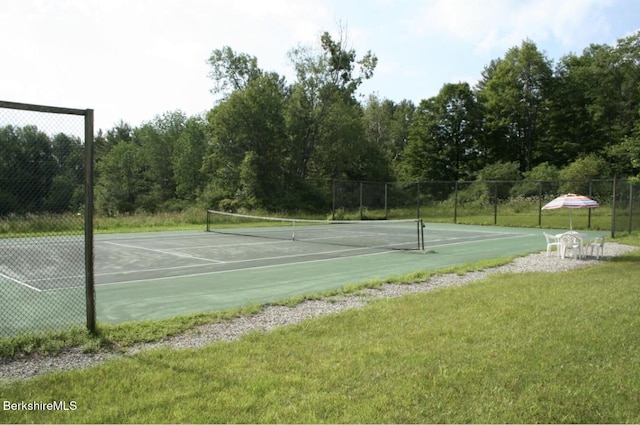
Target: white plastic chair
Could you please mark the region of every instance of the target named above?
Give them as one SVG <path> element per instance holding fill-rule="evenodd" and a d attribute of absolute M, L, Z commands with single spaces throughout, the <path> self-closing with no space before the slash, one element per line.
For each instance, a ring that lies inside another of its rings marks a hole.
<path fill-rule="evenodd" d="M 577 260 L 578 258 L 582 257 L 582 240 L 578 237 L 569 233 L 565 233 L 560 236 L 560 241 L 561 245 L 560 252 L 561 250 L 560 256 L 564 259 L 567 255 L 569 250 L 571 254 L 571 257 Z"/>
<path fill-rule="evenodd" d="M 549 234 L 545 232 L 543 232 L 544 235 L 546 239 L 547 245 L 547 257 L 548 257 L 553 247 L 556 247 L 557 253 L 560 257 L 561 243 L 558 237 L 554 235 Z"/>
<path fill-rule="evenodd" d="M 596 258 L 599 259 L 604 255 L 604 248 L 605 236 L 599 236 L 589 241 L 586 247 L 589 255 L 592 256 L 595 249 L 596 251 Z"/>

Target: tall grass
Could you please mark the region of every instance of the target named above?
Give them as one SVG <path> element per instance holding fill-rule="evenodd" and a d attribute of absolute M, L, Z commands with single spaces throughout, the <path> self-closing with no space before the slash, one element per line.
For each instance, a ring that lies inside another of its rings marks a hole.
<path fill-rule="evenodd" d="M 610 230 L 612 223 L 612 212 L 610 207 L 604 206 L 591 210 L 574 210 L 570 212 L 566 209 L 539 211 L 539 204 L 537 200 L 517 198 L 507 202 L 499 203 L 497 215 L 493 205 L 477 203 L 459 205 L 454 215 L 454 208 L 452 202 L 432 202 L 418 207 L 392 208 L 385 210 L 380 209 L 346 210 L 342 209 L 332 212 L 314 214 L 296 211 L 284 212 L 275 212 L 263 210 L 242 211 L 250 215 L 291 218 L 353 220 L 368 219 L 404 219 L 421 217 L 427 222 L 452 223 L 478 225 L 495 225 L 517 227 L 568 228 L 571 216 L 574 229 Z M 179 212 L 122 214 L 113 216 L 98 215 L 94 217 L 94 230 L 98 233 L 189 229 L 205 229 L 207 216 L 205 209 L 195 207 Z M 57 214 L 44 214 L 15 215 L 0 217 L 0 237 L 78 232 L 83 230 L 83 217 L 75 213 Z M 228 226 L 238 222 L 224 217 L 217 217 L 215 225 Z M 636 223 L 640 218 L 640 211 L 636 211 L 634 217 Z M 621 224 L 626 226 L 629 221 L 627 216 Z"/>
<path fill-rule="evenodd" d="M 206 222 L 206 210 L 198 208 L 194 208 L 179 212 L 168 212 L 152 214 L 144 213 L 137 213 L 112 216 L 96 216 L 94 219 L 94 230 L 99 233 L 165 230 L 190 229 L 204 229 Z"/>
<path fill-rule="evenodd" d="M 180 212 L 170 212 L 153 214 L 141 213 L 124 214 L 112 216 L 106 216 L 98 215 L 94 217 L 94 231 L 100 233 L 142 231 L 167 230 L 204 228 L 206 221 L 206 213 L 204 209 L 194 208 Z M 66 233 L 84 233 L 84 217 L 76 213 L 53 214 L 47 213 L 34 214 L 12 215 L 0 217 L 0 237 L 6 237 L 36 235 L 52 235 Z"/>

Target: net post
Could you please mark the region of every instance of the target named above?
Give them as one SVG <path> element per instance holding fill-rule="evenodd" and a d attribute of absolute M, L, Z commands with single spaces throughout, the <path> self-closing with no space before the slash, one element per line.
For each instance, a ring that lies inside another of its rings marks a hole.
<path fill-rule="evenodd" d="M 422 219 L 420 218 L 419 222 L 421 234 L 420 241 L 421 246 L 421 250 L 424 251 L 425 247 L 424 240 L 424 223 Z"/>
<path fill-rule="evenodd" d="M 210 230 L 210 212 L 207 208 L 206 213 L 206 232 L 209 232 Z"/>

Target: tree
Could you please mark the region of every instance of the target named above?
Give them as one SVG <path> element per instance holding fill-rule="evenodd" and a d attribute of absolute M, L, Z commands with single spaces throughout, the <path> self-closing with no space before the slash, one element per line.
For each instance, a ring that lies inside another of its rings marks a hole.
<path fill-rule="evenodd" d="M 174 153 L 172 159 L 172 165 L 176 186 L 176 190 L 175 194 L 178 199 L 186 201 L 190 203 L 195 201 L 204 187 L 204 174 L 202 168 L 203 160 L 206 154 L 207 146 L 211 137 L 206 120 L 200 117 L 192 117 L 186 121 L 184 130 L 177 139 L 175 143 Z"/>
<path fill-rule="evenodd" d="M 291 90 L 291 98 L 286 111 L 286 121 L 291 143 L 290 151 L 291 155 L 290 170 L 292 177 L 305 179 L 310 175 L 314 177 L 333 177 L 349 175 L 362 175 L 364 169 L 361 155 L 366 152 L 363 125 L 355 123 L 354 117 L 358 116 L 361 121 L 361 113 L 355 97 L 356 91 L 363 81 L 372 77 L 378 59 L 370 52 L 358 61 L 355 50 L 348 48 L 345 34 L 341 32 L 340 37 L 336 42 L 326 31 L 320 38 L 321 52 L 316 52 L 308 47 L 299 47 L 289 51 L 289 57 L 296 71 L 297 80 Z M 346 161 L 355 165 L 357 169 L 349 170 Z M 338 134 L 336 128 L 342 128 L 346 133 Z M 348 155 L 360 155 L 354 158 Z M 357 148 L 353 144 L 361 144 Z"/>
<path fill-rule="evenodd" d="M 246 88 L 250 82 L 262 75 L 262 70 L 258 67 L 257 58 L 244 53 L 236 53 L 229 46 L 225 46 L 221 49 L 217 49 L 213 50 L 208 62 L 211 67 L 209 77 L 213 79 L 215 86 L 211 92 L 215 94 L 222 94 L 225 99 L 234 91 Z"/>
<path fill-rule="evenodd" d="M 0 214 L 15 213 L 40 212 L 44 210 L 46 197 L 49 195 L 57 169 L 56 162 L 52 154 L 51 143 L 49 137 L 35 126 L 29 125 L 21 128 L 9 126 L 0 129 L 0 199 L 3 204 L 0 208 Z"/>
<path fill-rule="evenodd" d="M 101 162 L 95 166 L 99 174 L 96 184 L 96 209 L 109 215 L 134 212 L 138 208 L 140 196 L 145 193 L 147 188 L 144 182 L 140 177 L 143 173 L 144 166 L 140 147 L 132 142 L 120 142 L 111 149 Z"/>
<path fill-rule="evenodd" d="M 387 99 L 381 100 L 374 95 L 370 95 L 363 111 L 363 116 L 365 135 L 368 142 L 382 150 L 387 162 L 393 171 L 394 176 L 398 174 L 402 160 L 404 150 L 408 142 L 409 136 L 409 132 L 415 107 L 411 101 L 404 100 L 397 104 L 392 101 Z"/>
<path fill-rule="evenodd" d="M 472 177 L 477 172 L 479 151 L 477 143 L 480 133 L 480 119 L 476 99 L 467 83 L 445 84 L 436 97 L 421 102 L 414 115 L 410 133 L 410 140 L 404 156 L 404 174 L 406 179 L 455 181 Z"/>
<path fill-rule="evenodd" d="M 171 111 L 155 117 L 151 122 L 146 123 L 141 127 L 136 129 L 133 136 L 134 142 L 140 147 L 142 158 L 142 173 L 139 178 L 146 189 L 137 199 L 137 207 L 149 212 L 153 212 L 164 209 L 175 197 L 177 184 L 174 176 L 173 161 L 176 144 L 185 129 L 186 115 L 181 111 Z"/>
<path fill-rule="evenodd" d="M 109 130 L 104 135 L 100 129 L 94 141 L 95 158 L 98 163 L 109 151 L 109 150 L 122 141 L 129 142 L 133 140 L 133 133 L 134 129 L 127 123 L 121 120 L 116 125 L 116 126 Z"/>
<path fill-rule="evenodd" d="M 533 42 L 526 40 L 521 46 L 510 49 L 503 59 L 492 63 L 483 76 L 478 95 L 484 109 L 488 142 L 497 160 L 518 162 L 520 171 L 529 171 L 537 162 L 538 148 L 546 136 L 547 123 L 546 119 L 549 108 L 549 95 L 552 79 L 551 63 L 537 48 Z"/>
<path fill-rule="evenodd" d="M 251 193 L 255 199 L 257 206 L 272 207 L 277 203 L 278 195 L 283 189 L 283 172 L 287 149 L 283 110 L 286 94 L 283 80 L 276 74 L 264 74 L 248 83 L 246 88 L 234 92 L 209 113 L 209 118 L 213 139 L 211 150 L 207 159 L 207 169 L 210 173 L 209 194 L 215 193 L 216 199 L 210 199 L 206 202 L 221 202 L 224 198 L 233 199 L 240 188 L 246 193 Z M 255 178 L 241 180 L 241 170 L 255 174 Z M 249 183 L 254 187 L 246 187 Z"/>
<path fill-rule="evenodd" d="M 85 165 L 84 150 L 81 140 L 77 137 L 69 136 L 61 133 L 54 136 L 51 143 L 52 153 L 56 166 L 55 177 L 53 178 L 51 190 L 44 202 L 44 209 L 51 212 L 59 213 L 79 208 L 84 202 L 84 179 Z"/>
<path fill-rule="evenodd" d="M 610 177 L 610 170 L 605 160 L 597 154 L 590 154 L 577 159 L 559 171 L 559 180 L 565 180 L 560 187 L 560 191 L 564 193 L 576 193 L 589 194 L 589 184 L 585 181 L 590 180 Z"/>

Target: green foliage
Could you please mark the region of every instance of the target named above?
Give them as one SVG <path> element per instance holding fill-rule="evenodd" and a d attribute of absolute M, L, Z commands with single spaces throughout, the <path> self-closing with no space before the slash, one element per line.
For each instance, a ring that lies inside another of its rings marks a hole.
<path fill-rule="evenodd" d="M 123 142 L 115 145 L 96 166 L 96 170 L 99 176 L 95 189 L 96 207 L 99 211 L 109 214 L 128 213 L 135 211 L 138 207 L 137 200 L 141 193 L 145 190 L 144 181 L 141 177 L 143 167 L 140 148 L 132 142 Z"/>
<path fill-rule="evenodd" d="M 525 197 L 552 194 L 558 194 L 558 188 L 557 181 L 559 178 L 559 170 L 554 166 L 546 162 L 537 165 L 529 171 L 522 173 L 523 177 L 522 182 L 515 184 L 511 190 L 511 196 L 523 196 Z"/>
<path fill-rule="evenodd" d="M 262 70 L 258 67 L 257 58 L 243 53 L 236 53 L 230 46 L 225 46 L 221 49 L 214 49 L 208 61 L 211 66 L 209 77 L 215 82 L 215 86 L 212 90 L 213 93 L 220 93 L 227 96 L 234 91 L 243 89 L 253 80 L 262 75 Z"/>
<path fill-rule="evenodd" d="M 549 93 L 552 89 L 552 72 L 551 63 L 531 40 L 526 40 L 518 47 L 511 48 L 502 60 L 494 62 L 492 67 L 487 69 L 478 94 L 484 109 L 485 126 L 487 130 L 486 146 L 491 161 L 518 162 L 520 171 L 528 171 L 535 165 L 536 155 L 543 140 L 547 123 L 547 111 L 550 105 Z"/>
<path fill-rule="evenodd" d="M 357 94 L 365 80 L 372 78 L 378 60 L 370 51 L 360 58 L 347 44 L 344 32 L 337 37 L 325 32 L 319 37 L 318 46 L 298 46 L 288 53 L 296 78 L 288 85 L 282 76 L 259 69 L 257 58 L 225 48 L 213 50 L 208 60 L 215 93 L 223 95 L 206 117 L 188 117 L 180 111 L 167 112 L 135 129 L 123 122 L 95 137 L 96 177 L 96 205 L 98 212 L 109 214 L 178 210 L 190 205 L 231 208 L 256 207 L 274 210 L 327 209 L 327 190 L 320 181 L 351 179 L 370 181 L 426 181 L 521 180 L 513 189 L 507 185 L 497 187 L 501 200 L 517 193 L 532 196 L 541 190 L 538 180 L 553 180 L 557 178 L 569 180 L 640 175 L 638 112 L 640 108 L 640 32 L 619 40 L 614 46 L 591 45 L 580 54 L 568 54 L 555 65 L 528 39 L 487 65 L 477 86 L 472 88 L 466 83 L 444 84 L 436 97 L 421 100 L 418 107 L 406 100 L 397 102 L 372 96 L 362 105 Z M 51 137 L 33 126 L 0 128 L 0 214 L 78 211 L 83 203 L 84 153 L 80 140 L 62 133 Z M 462 197 L 482 203 L 492 199 L 491 187 L 477 186 Z M 541 189 L 545 195 L 560 191 L 588 192 L 588 188 L 568 185 L 561 188 L 545 183 Z M 444 190 L 424 195 L 431 200 L 443 200 L 452 192 Z M 515 163 L 521 176 L 500 168 Z"/>
<path fill-rule="evenodd" d="M 594 179 L 605 178 L 609 176 L 609 167 L 604 159 L 594 154 L 590 154 L 578 159 L 559 171 L 559 178 L 567 181 L 560 186 L 560 192 L 565 193 L 570 193 L 589 194 L 589 187 L 585 179 Z"/>
<path fill-rule="evenodd" d="M 439 180 L 450 181 L 465 180 L 474 176 L 477 171 L 480 150 L 479 139 L 481 126 L 478 102 L 467 83 L 446 84 L 435 98 L 422 101 L 413 115 L 412 124 L 409 131 L 409 141 L 403 155 L 403 178 L 409 180 Z"/>

